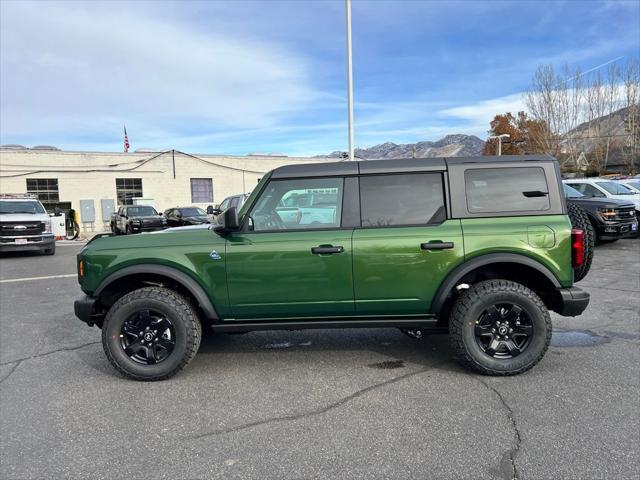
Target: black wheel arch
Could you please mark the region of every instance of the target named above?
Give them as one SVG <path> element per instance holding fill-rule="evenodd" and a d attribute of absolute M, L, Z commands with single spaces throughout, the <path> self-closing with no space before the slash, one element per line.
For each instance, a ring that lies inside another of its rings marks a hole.
<path fill-rule="evenodd" d="M 126 267 L 115 272 L 104 279 L 93 292 L 93 296 L 100 299 L 111 292 L 122 290 L 119 288 L 113 288 L 120 285 L 122 281 L 128 281 L 127 284 L 135 283 L 155 283 L 162 282 L 163 279 L 169 282 L 179 290 L 191 297 L 195 302 L 194 306 L 200 309 L 207 319 L 212 320 L 218 320 L 219 318 L 214 306 L 204 289 L 192 276 L 174 267 L 164 265 L 150 264 L 139 264 Z"/>
<path fill-rule="evenodd" d="M 547 305 L 552 309 L 556 300 L 556 289 L 562 288 L 556 276 L 545 266 L 539 262 L 523 255 L 511 253 L 493 253 L 475 257 L 461 264 L 452 271 L 440 285 L 432 302 L 429 313 L 442 317 L 441 313 L 447 311 L 452 302 L 451 294 L 455 291 L 455 287 L 471 276 L 477 276 L 483 280 L 495 278 L 501 278 L 518 281 L 526 273 L 533 274 L 532 281 L 521 281 L 527 286 L 538 293 L 547 293 L 541 296 Z M 537 288 L 532 288 L 530 284 L 535 282 L 539 284 Z M 505 276 L 500 273 L 509 271 Z"/>

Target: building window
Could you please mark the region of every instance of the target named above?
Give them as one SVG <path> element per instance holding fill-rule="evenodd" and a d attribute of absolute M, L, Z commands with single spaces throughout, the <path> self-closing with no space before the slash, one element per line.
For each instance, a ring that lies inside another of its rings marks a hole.
<path fill-rule="evenodd" d="M 121 205 L 133 205 L 133 199 L 143 197 L 142 183 L 142 179 L 138 178 L 116 178 L 116 189 L 118 204 Z"/>
<path fill-rule="evenodd" d="M 213 187 L 211 178 L 191 178 L 191 199 L 192 203 L 213 203 Z"/>
<path fill-rule="evenodd" d="M 27 189 L 27 193 L 37 195 L 39 199 L 47 209 L 49 205 L 57 204 L 59 200 L 58 179 L 43 179 L 39 178 L 37 179 L 26 179 Z"/>

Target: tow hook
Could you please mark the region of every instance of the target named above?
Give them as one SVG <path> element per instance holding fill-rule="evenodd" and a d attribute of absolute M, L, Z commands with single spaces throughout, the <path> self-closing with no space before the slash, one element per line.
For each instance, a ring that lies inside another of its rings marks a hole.
<path fill-rule="evenodd" d="M 410 337 L 415 339 L 419 339 L 423 337 L 423 331 L 420 329 L 407 329 L 401 328 L 400 330 L 405 334 Z"/>

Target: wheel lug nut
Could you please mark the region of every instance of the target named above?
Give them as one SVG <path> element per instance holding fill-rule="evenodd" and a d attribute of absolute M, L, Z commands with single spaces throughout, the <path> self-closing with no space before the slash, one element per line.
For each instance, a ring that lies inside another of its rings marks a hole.
<path fill-rule="evenodd" d="M 508 335 L 504 335 L 506 336 L 503 338 L 508 339 L 509 338 Z"/>
<path fill-rule="evenodd" d="M 513 331 L 514 330 L 510 328 L 509 331 L 509 333 L 512 333 Z"/>
<path fill-rule="evenodd" d="M 491 331 L 493 332 L 491 333 L 493 333 L 497 332 L 496 331 L 495 327 L 494 329 L 493 327 Z"/>

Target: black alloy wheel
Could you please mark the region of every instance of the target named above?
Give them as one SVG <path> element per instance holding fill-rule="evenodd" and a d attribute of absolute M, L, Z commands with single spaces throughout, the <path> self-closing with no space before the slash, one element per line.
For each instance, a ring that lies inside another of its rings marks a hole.
<path fill-rule="evenodd" d="M 490 306 L 483 311 L 475 323 L 475 338 L 480 348 L 490 357 L 502 359 L 518 356 L 527 349 L 533 334 L 533 325 L 526 313 L 519 305 L 508 303 L 498 303 Z"/>
<path fill-rule="evenodd" d="M 131 315 L 123 322 L 120 332 L 120 344 L 126 355 L 134 361 L 146 365 L 154 365 L 167 359 L 174 350 L 176 343 L 176 335 L 174 327 L 167 317 L 158 312 L 150 309 L 142 310 Z"/>

